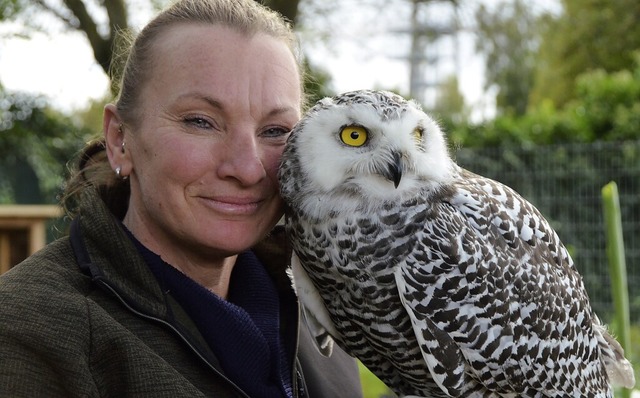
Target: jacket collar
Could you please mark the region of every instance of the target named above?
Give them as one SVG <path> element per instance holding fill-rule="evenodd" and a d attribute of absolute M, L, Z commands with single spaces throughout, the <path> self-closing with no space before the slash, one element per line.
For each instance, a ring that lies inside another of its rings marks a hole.
<path fill-rule="evenodd" d="M 80 206 L 79 216 L 72 222 L 70 234 L 71 243 L 79 265 L 83 271 L 95 281 L 100 280 L 107 284 L 137 310 L 156 317 L 167 318 L 167 310 L 163 293 L 153 274 L 149 269 L 133 243 L 126 234 L 120 222 L 112 215 L 96 192 L 87 192 Z"/>

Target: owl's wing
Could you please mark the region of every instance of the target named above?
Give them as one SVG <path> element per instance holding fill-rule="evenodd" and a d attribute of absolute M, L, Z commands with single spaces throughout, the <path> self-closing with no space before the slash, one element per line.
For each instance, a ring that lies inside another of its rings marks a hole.
<path fill-rule="evenodd" d="M 504 185 L 467 173 L 458 186 L 432 206 L 414 248 L 403 265 L 396 272 L 396 280 L 403 303 L 413 323 L 413 328 L 430 371 L 441 386 L 454 388 L 467 377 L 474 379 L 473 384 L 486 386 L 492 390 L 520 393 L 545 390 L 562 395 L 574 391 L 587 391 L 588 385 L 602 382 L 601 370 L 594 356 L 598 348 L 593 334 L 592 315 L 587 296 L 580 278 L 570 257 L 554 231 L 535 208 L 516 193 Z"/>
<path fill-rule="evenodd" d="M 293 251 L 291 262 L 292 281 L 296 292 L 300 301 L 305 322 L 314 340 L 316 347 L 321 354 L 326 357 L 330 357 L 332 353 L 334 341 L 332 335 L 337 333 L 332 321 L 319 293 L 306 272 L 301 265 L 298 257 Z"/>
<path fill-rule="evenodd" d="M 450 396 L 456 397 L 461 396 L 463 386 L 467 381 L 465 373 L 464 359 L 461 351 L 450 335 L 436 325 L 429 317 L 426 310 L 417 308 L 415 293 L 419 295 L 423 291 L 422 286 L 410 285 L 405 274 L 406 269 L 399 267 L 394 274 L 401 301 L 410 318 L 412 326 L 424 360 L 434 380 L 439 387 Z"/>

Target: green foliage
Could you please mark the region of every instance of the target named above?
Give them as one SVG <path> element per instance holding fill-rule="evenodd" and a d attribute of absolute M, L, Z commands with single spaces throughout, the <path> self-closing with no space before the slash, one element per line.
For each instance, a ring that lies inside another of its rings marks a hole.
<path fill-rule="evenodd" d="M 613 73 L 607 73 L 601 69 L 578 77 L 576 85 L 577 89 L 577 100 L 572 102 L 570 106 L 580 113 L 585 125 L 593 135 L 595 139 L 618 140 L 637 138 L 640 131 L 640 74 L 640 67 L 636 67 L 635 73 L 625 70 Z"/>
<path fill-rule="evenodd" d="M 18 14 L 22 9 L 24 7 L 23 0 L 0 0 L 0 21 L 8 20 Z"/>
<path fill-rule="evenodd" d="M 554 142 L 579 142 L 590 141 L 581 125 L 581 121 L 569 113 L 558 112 L 549 102 L 537 109 L 529 112 L 522 116 L 508 115 L 499 116 L 495 119 L 478 125 L 459 125 L 453 128 L 449 136 L 453 143 L 466 147 L 505 146 L 546 144 Z"/>
<path fill-rule="evenodd" d="M 541 25 L 543 40 L 537 58 L 537 70 L 531 100 L 536 105 L 547 99 L 552 100 L 556 105 L 562 106 L 575 98 L 576 92 L 575 82 L 578 76 L 591 71 L 601 69 L 610 72 L 633 68 L 635 63 L 633 52 L 640 49 L 640 3 L 636 0 L 562 0 L 563 12 L 555 17 L 549 17 L 546 24 Z"/>
<path fill-rule="evenodd" d="M 4 92 L 0 90 L 0 186 L 1 190 L 0 203 L 56 203 L 66 171 L 64 167 L 90 134 L 88 130 L 75 126 L 69 118 L 49 108 L 45 100 L 28 94 Z"/>
<path fill-rule="evenodd" d="M 383 383 L 361 363 L 358 362 L 360 377 L 363 389 L 363 394 L 364 398 L 390 398 L 395 396 L 391 390 Z"/>
<path fill-rule="evenodd" d="M 541 103 L 535 107 L 531 107 L 526 114 L 519 116 L 511 114 L 501 115 L 490 121 L 477 125 L 452 125 L 450 131 L 451 140 L 458 145 L 470 147 L 522 145 L 545 145 L 570 142 L 618 141 L 640 138 L 640 56 L 634 71 L 625 70 L 611 73 L 600 70 L 586 73 L 578 77 L 576 85 L 576 98 L 561 108 L 556 108 L 550 100 Z"/>
<path fill-rule="evenodd" d="M 539 17 L 533 14 L 531 4 L 521 0 L 503 1 L 491 7 L 481 5 L 475 15 L 477 21 L 478 37 L 476 44 L 476 49 L 486 57 L 486 89 L 495 85 L 498 89 L 496 102 L 499 113 L 514 113 L 518 115 L 524 114 L 528 105 L 529 92 L 532 88 L 535 63 L 535 56 L 539 42 L 539 32 L 537 28 Z"/>
<path fill-rule="evenodd" d="M 466 104 L 465 99 L 460 90 L 458 78 L 454 74 L 445 79 L 444 82 L 438 89 L 436 102 L 434 107 L 427 110 L 439 119 L 441 123 L 447 125 L 467 123 L 469 118 L 469 110 Z"/>

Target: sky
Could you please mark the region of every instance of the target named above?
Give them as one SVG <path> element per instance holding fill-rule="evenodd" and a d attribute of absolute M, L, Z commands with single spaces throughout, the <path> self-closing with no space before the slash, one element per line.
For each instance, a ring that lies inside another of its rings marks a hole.
<path fill-rule="evenodd" d="M 316 17 L 318 10 L 301 10 L 305 28 L 299 34 L 302 50 L 314 65 L 326 70 L 332 77 L 332 90 L 338 92 L 366 88 L 396 89 L 403 93 L 409 92 L 409 66 L 405 58 L 409 50 L 409 41 L 406 34 L 398 33 L 410 12 L 404 1 L 387 2 L 384 11 L 380 7 L 362 6 L 374 1 L 363 0 L 359 2 L 337 2 L 347 8 L 338 12 L 328 13 L 328 17 Z M 54 107 L 66 113 L 70 113 L 87 105 L 89 99 L 101 99 L 108 89 L 108 78 L 95 62 L 90 48 L 82 33 L 65 31 L 59 23 L 45 18 L 40 23 L 48 33 L 32 33 L 27 37 L 14 35 L 22 31 L 22 24 L 15 22 L 0 23 L 0 83 L 8 90 L 45 95 Z M 446 54 L 450 65 L 456 62 L 459 68 L 443 66 L 444 70 L 436 73 L 456 73 L 467 102 L 480 117 L 490 114 L 492 105 L 491 95 L 484 89 L 483 68 L 482 58 L 475 54 L 473 36 L 464 32 L 459 36 L 457 51 Z M 141 26 L 148 20 L 149 10 L 137 10 L 134 25 Z M 555 0 L 543 0 L 551 4 Z M 313 20 L 305 15 L 314 15 Z"/>
<path fill-rule="evenodd" d="M 18 91 L 45 95 L 53 106 L 66 112 L 70 112 L 75 109 L 84 107 L 90 98 L 102 98 L 108 87 L 108 80 L 101 68 L 95 61 L 85 38 L 79 34 L 58 34 L 50 36 L 38 32 L 28 39 L 20 38 L 0 41 L 0 81 L 6 90 L 13 91 Z"/>

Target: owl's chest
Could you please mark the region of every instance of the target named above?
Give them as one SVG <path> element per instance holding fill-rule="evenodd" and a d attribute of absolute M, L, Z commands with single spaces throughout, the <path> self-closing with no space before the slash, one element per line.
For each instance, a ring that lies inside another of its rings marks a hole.
<path fill-rule="evenodd" d="M 407 254 L 416 241 L 416 234 L 397 234 L 378 219 L 353 217 L 309 223 L 302 220 L 296 220 L 292 229 L 292 240 L 302 266 L 318 290 L 335 326 L 340 332 L 339 340 L 350 349 L 366 356 L 370 354 L 366 341 L 379 343 L 387 340 L 412 342 L 412 331 L 400 298 L 394 272 L 403 265 Z M 417 347 L 389 350 L 399 357 L 398 362 L 404 364 L 408 352 L 416 351 Z"/>
<path fill-rule="evenodd" d="M 394 272 L 399 265 L 403 263 L 407 253 L 411 253 L 418 241 L 416 233 L 417 228 L 410 219 L 392 214 L 375 216 L 360 214 L 354 214 L 347 217 L 338 217 L 319 222 L 313 222 L 302 219 L 292 220 L 290 231 L 294 247 L 303 266 L 320 291 L 327 295 L 348 293 L 364 300 L 370 300 L 381 295 L 386 295 L 385 290 L 396 291 Z"/>

